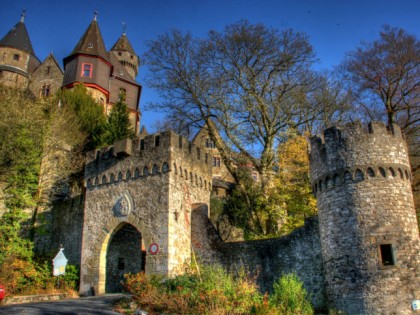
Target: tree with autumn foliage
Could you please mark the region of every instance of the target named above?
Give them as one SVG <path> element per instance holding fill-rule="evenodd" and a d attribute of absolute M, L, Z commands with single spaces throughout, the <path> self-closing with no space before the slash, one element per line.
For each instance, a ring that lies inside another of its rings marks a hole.
<path fill-rule="evenodd" d="M 277 149 L 278 157 L 272 179 L 264 191 L 255 183 L 249 167 L 239 167 L 237 171 L 240 175 L 241 185 L 235 188 L 225 204 L 225 212 L 228 216 L 232 225 L 242 228 L 246 239 L 254 239 L 274 237 L 287 234 L 304 224 L 304 219 L 316 214 L 316 201 L 312 194 L 309 179 L 309 163 L 306 137 L 289 131 L 286 141 L 280 144 Z"/>

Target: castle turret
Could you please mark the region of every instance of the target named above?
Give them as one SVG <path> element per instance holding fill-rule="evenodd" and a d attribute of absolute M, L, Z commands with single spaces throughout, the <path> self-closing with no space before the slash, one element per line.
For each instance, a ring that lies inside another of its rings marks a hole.
<path fill-rule="evenodd" d="M 359 122 L 339 128 L 332 128 L 325 130 L 323 138 L 311 138 L 310 157 L 312 187 L 317 198 L 322 252 L 324 264 L 327 301 L 330 307 L 348 314 L 412 314 L 412 301 L 420 298 L 420 242 L 410 181 L 411 179 L 407 147 L 398 127 L 394 125 L 394 134 L 381 123 L 373 123 L 365 130 Z"/>
<path fill-rule="evenodd" d="M 138 73 L 139 59 L 126 35 L 125 30 L 117 41 L 111 49 L 111 51 L 119 61 L 124 67 L 133 79 L 135 79 Z"/>
<path fill-rule="evenodd" d="M 40 64 L 39 60 L 35 55 L 24 21 L 25 14 L 23 13 L 20 20 L 0 41 L 0 82 L 4 85 L 14 88 L 25 89 L 28 85 L 30 76 Z"/>
<path fill-rule="evenodd" d="M 64 59 L 64 72 L 65 72 L 63 84 L 64 88 L 70 88 L 76 84 L 82 83 L 88 88 L 92 95 L 99 103 L 106 104 L 109 99 L 110 89 L 110 79 L 113 66 L 110 60 L 109 54 L 107 53 L 103 39 L 97 22 L 96 13 L 94 18 L 69 56 Z"/>

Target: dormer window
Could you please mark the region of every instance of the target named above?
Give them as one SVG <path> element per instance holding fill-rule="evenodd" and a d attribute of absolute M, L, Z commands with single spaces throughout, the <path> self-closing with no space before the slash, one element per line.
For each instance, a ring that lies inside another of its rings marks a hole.
<path fill-rule="evenodd" d="M 81 76 L 84 77 L 90 77 L 88 78 L 92 77 L 92 64 L 87 63 L 83 63 L 82 66 L 82 71 Z"/>
<path fill-rule="evenodd" d="M 93 49 L 93 44 L 92 43 L 88 43 L 87 47 L 91 49 L 92 47 Z"/>

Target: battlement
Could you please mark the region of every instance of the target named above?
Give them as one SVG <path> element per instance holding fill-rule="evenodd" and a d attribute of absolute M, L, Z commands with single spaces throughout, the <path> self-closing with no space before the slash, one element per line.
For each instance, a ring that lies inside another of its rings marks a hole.
<path fill-rule="evenodd" d="M 348 139 L 352 138 L 357 139 L 371 135 L 383 136 L 387 138 L 392 137 L 396 139 L 403 139 L 403 135 L 399 126 L 395 124 L 393 126 L 393 131 L 391 131 L 390 127 L 381 122 L 371 122 L 367 125 L 363 124 L 359 121 L 355 122 L 348 123 L 340 127 L 335 126 L 330 128 L 325 129 L 323 135 L 314 136 L 310 140 L 310 147 L 311 153 L 314 149 L 320 151 L 324 149 L 324 147 L 332 142 L 336 142 L 337 140 L 346 142 Z"/>
<path fill-rule="evenodd" d="M 179 156 L 185 159 L 190 159 L 197 163 L 206 165 L 210 163 L 211 159 L 205 152 L 204 149 L 194 144 L 187 139 L 171 131 L 159 133 L 131 139 L 127 139 L 116 141 L 114 145 L 88 152 L 86 158 L 86 162 L 87 164 L 100 161 L 126 156 L 133 156 L 144 157 L 152 155 L 161 156 L 165 156 L 171 153 Z"/>
<path fill-rule="evenodd" d="M 333 127 L 325 130 L 323 136 L 317 136 L 310 139 L 310 153 L 311 179 L 312 183 L 316 183 L 322 178 L 326 178 L 336 174 L 343 174 L 346 170 L 353 174 L 357 170 L 372 170 L 387 169 L 391 168 L 396 169 L 400 169 L 405 172 L 410 170 L 409 164 L 407 147 L 401 131 L 399 127 L 394 124 L 393 131 L 383 123 L 375 122 L 365 125 L 359 122 L 353 122 L 340 127 Z"/>
<path fill-rule="evenodd" d="M 183 173 L 187 172 L 191 176 L 197 177 L 198 182 L 201 177 L 206 183 L 211 181 L 212 158 L 204 149 L 191 143 L 185 138 L 171 131 L 144 136 L 133 139 L 126 139 L 117 141 L 111 146 L 89 152 L 86 157 L 87 161 L 85 169 L 85 179 L 87 187 L 93 187 L 99 185 L 99 183 L 104 184 L 135 178 L 146 177 L 150 175 L 161 175 L 173 171 L 178 175 L 178 171 Z"/>

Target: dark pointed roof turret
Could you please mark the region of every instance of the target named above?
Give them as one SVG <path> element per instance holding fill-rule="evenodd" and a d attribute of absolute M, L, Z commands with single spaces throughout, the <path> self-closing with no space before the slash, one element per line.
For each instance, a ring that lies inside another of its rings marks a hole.
<path fill-rule="evenodd" d="M 136 54 L 131 44 L 126 35 L 125 30 L 123 33 L 111 49 L 111 51 L 127 51 L 133 54 L 133 55 L 137 55 Z"/>
<path fill-rule="evenodd" d="M 23 11 L 20 21 L 0 40 L 0 46 L 7 47 L 16 48 L 20 50 L 25 51 L 29 53 L 35 57 L 35 55 L 29 36 L 28 32 L 24 23 L 25 12 Z"/>
<path fill-rule="evenodd" d="M 106 50 L 104 42 L 97 21 L 97 12 L 95 12 L 94 17 L 92 21 L 83 35 L 73 50 L 71 55 L 80 53 L 85 54 L 98 56 L 109 62 L 110 61 L 109 56 Z"/>

